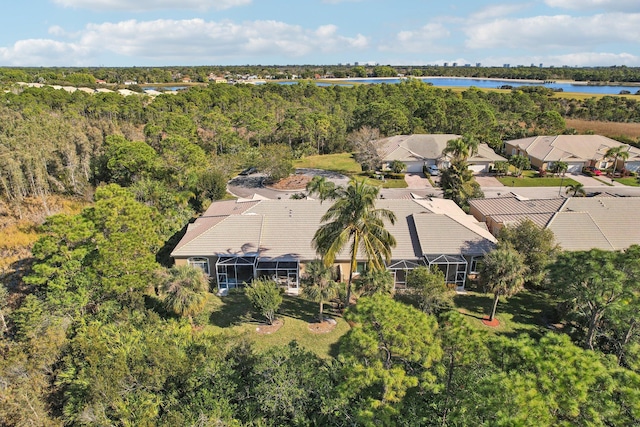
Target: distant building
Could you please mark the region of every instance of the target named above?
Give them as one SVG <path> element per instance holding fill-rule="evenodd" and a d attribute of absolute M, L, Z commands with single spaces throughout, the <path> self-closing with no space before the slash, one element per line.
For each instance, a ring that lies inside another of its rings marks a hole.
<path fill-rule="evenodd" d="M 510 68 L 510 64 L 508 63 L 506 63 L 502 65 L 504 66 L 502 67 L 506 68 Z"/>
<path fill-rule="evenodd" d="M 477 62 L 476 65 L 476 67 L 481 67 L 481 63 L 479 62 Z"/>

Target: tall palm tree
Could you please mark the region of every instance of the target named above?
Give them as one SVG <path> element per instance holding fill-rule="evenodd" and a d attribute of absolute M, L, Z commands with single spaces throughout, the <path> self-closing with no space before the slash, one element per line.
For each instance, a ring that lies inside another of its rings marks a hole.
<path fill-rule="evenodd" d="M 385 209 L 379 209 L 374 206 L 379 193 L 379 188 L 368 185 L 362 180 L 351 179 L 347 187 L 337 187 L 335 197 L 336 201 L 323 216 L 321 220 L 325 223 L 316 231 L 312 242 L 315 250 L 321 255 L 326 266 L 331 266 L 342 250 L 349 244 L 350 261 L 347 288 L 346 305 L 349 306 L 354 271 L 356 271 L 358 250 L 364 251 L 369 269 L 380 270 L 385 269 L 385 261 L 390 263 L 391 255 L 391 248 L 396 245 L 395 238 L 385 229 L 384 221 L 388 220 L 391 224 L 395 223 L 396 217 L 392 211 Z"/>
<path fill-rule="evenodd" d="M 572 197 L 582 197 L 586 196 L 586 192 L 582 183 L 578 183 L 574 184 L 570 184 L 566 186 L 566 194 L 572 193 Z"/>
<path fill-rule="evenodd" d="M 494 293 L 494 300 L 489 322 L 494 319 L 496 310 L 500 295 L 509 296 L 514 295 L 523 289 L 527 267 L 525 266 L 523 256 L 511 246 L 502 246 L 492 251 L 484 257 L 480 274 L 480 283 Z"/>
<path fill-rule="evenodd" d="M 209 286 L 208 280 L 202 270 L 186 265 L 172 267 L 169 271 L 169 277 L 162 287 L 163 292 L 166 294 L 164 302 L 167 309 L 178 315 L 189 318 L 192 323 L 192 315 L 199 313 L 205 306 L 207 299 L 207 293 Z"/>
<path fill-rule="evenodd" d="M 451 154 L 454 160 L 467 160 L 469 156 L 473 156 L 477 154 L 478 146 L 478 140 L 473 137 L 465 135 L 461 138 L 453 139 L 448 141 L 446 146 L 443 151 L 443 155 Z"/>
<path fill-rule="evenodd" d="M 319 322 L 323 322 L 323 304 L 337 297 L 338 291 L 337 285 L 332 279 L 331 269 L 323 264 L 323 260 L 314 260 L 306 264 L 305 269 L 305 274 L 303 278 L 303 296 L 315 302 L 319 303 Z"/>
<path fill-rule="evenodd" d="M 609 148 L 605 154 L 605 156 L 614 159 L 613 164 L 614 162 L 613 174 L 615 175 L 616 170 L 617 166 L 617 162 L 618 158 L 625 160 L 629 158 L 629 153 L 625 146 L 621 145 L 620 146 L 614 147 Z"/>
<path fill-rule="evenodd" d="M 306 184 L 306 189 L 309 194 L 317 194 L 321 202 L 327 199 L 333 198 L 335 191 L 335 184 L 331 181 L 327 180 L 326 177 L 320 175 L 316 175 Z"/>

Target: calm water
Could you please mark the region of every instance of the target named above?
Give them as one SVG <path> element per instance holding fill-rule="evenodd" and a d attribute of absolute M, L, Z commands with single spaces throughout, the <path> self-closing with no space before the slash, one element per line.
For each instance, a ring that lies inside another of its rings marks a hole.
<path fill-rule="evenodd" d="M 434 78 L 420 78 L 423 82 L 430 83 L 438 87 L 461 87 L 466 88 L 472 86 L 485 89 L 495 89 L 505 85 L 509 85 L 513 87 L 526 86 L 542 86 L 554 89 L 561 89 L 565 92 L 570 92 L 588 94 L 619 94 L 621 90 L 628 90 L 632 95 L 640 90 L 640 86 L 626 86 L 618 85 L 596 86 L 589 86 L 577 84 L 561 83 L 524 82 L 505 79 L 501 80 L 478 79 L 464 78 Z M 344 86 L 354 86 L 350 83 L 381 84 L 379 83 L 392 84 L 396 84 L 404 80 L 399 78 L 384 79 L 374 78 L 369 78 L 365 79 L 350 79 L 336 80 L 335 84 L 340 84 Z M 169 91 L 175 91 L 188 88 L 188 86 L 172 86 L 168 87 L 144 87 L 145 90 L 151 89 Z M 277 84 L 286 85 L 290 85 L 300 83 L 294 79 L 293 81 L 281 81 Z M 330 86 L 335 83 L 325 82 L 316 82 L 317 86 Z"/>
<path fill-rule="evenodd" d="M 619 85 L 597 86 L 590 86 L 566 83 L 547 83 L 537 82 L 535 83 L 516 81 L 506 79 L 502 80 L 477 79 L 465 78 L 419 78 L 424 82 L 430 83 L 435 86 L 458 87 L 469 87 L 473 86 L 486 89 L 494 89 L 504 85 L 509 85 L 514 87 L 525 86 L 542 86 L 554 89 L 561 89 L 565 92 L 571 92 L 589 94 L 619 94 L 621 90 L 626 90 L 634 94 L 640 89 L 640 86 L 625 86 Z M 347 79 L 342 81 L 376 84 L 383 83 L 396 84 L 404 79 L 383 79 L 371 78 L 369 79 Z"/>

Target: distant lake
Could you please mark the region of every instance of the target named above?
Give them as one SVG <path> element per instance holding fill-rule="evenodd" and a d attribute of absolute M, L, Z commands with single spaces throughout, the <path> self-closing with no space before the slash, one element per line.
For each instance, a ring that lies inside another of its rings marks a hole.
<path fill-rule="evenodd" d="M 465 78 L 430 77 L 426 78 L 418 78 L 418 80 L 432 84 L 437 87 L 458 87 L 467 88 L 472 86 L 484 89 L 496 89 L 504 85 L 508 85 L 513 87 L 526 86 L 542 86 L 553 89 L 562 89 L 563 92 L 569 92 L 587 94 L 602 94 L 609 95 L 618 94 L 623 90 L 627 90 L 633 95 L 640 89 L 640 85 L 636 86 L 613 85 L 591 86 L 585 84 L 559 83 L 548 83 L 532 81 L 501 79 L 485 79 Z M 359 79 L 335 79 L 335 83 L 326 80 L 314 83 L 319 86 L 330 86 L 334 85 L 349 86 L 353 86 L 353 83 L 374 84 L 397 84 L 407 79 L 395 78 L 361 78 Z M 143 90 L 173 91 L 177 91 L 189 88 L 191 86 L 145 86 Z M 298 84 L 300 80 L 289 80 L 287 81 L 278 81 L 277 83 L 283 85 L 289 85 Z"/>
<path fill-rule="evenodd" d="M 176 91 L 186 89 L 190 87 L 188 86 L 161 86 L 157 87 L 153 86 L 145 86 L 144 85 L 143 90 L 168 91 Z"/>
<path fill-rule="evenodd" d="M 561 89 L 565 92 L 569 92 L 589 94 L 619 94 L 621 90 L 626 90 L 633 94 L 640 90 L 640 86 L 609 85 L 603 86 L 591 86 L 584 84 L 560 83 L 546 83 L 542 82 L 501 79 L 450 78 L 429 77 L 427 78 L 417 78 L 422 81 L 440 87 L 470 87 L 472 86 L 485 89 L 495 89 L 504 85 L 508 85 L 513 87 L 526 86 L 542 86 L 553 89 Z M 396 84 L 406 79 L 394 78 L 367 78 L 365 79 L 344 79 L 338 80 L 335 82 L 353 82 L 373 84 L 387 83 L 388 84 Z"/>

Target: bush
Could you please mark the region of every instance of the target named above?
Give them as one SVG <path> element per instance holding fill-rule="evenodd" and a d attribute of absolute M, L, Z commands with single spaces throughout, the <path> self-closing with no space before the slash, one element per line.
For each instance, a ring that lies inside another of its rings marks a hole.
<path fill-rule="evenodd" d="M 283 300 L 282 295 L 282 291 L 276 282 L 272 280 L 259 279 L 255 279 L 246 289 L 245 293 L 255 310 L 256 310 L 267 319 L 268 324 L 272 324 L 276 317 L 276 313 Z"/>

